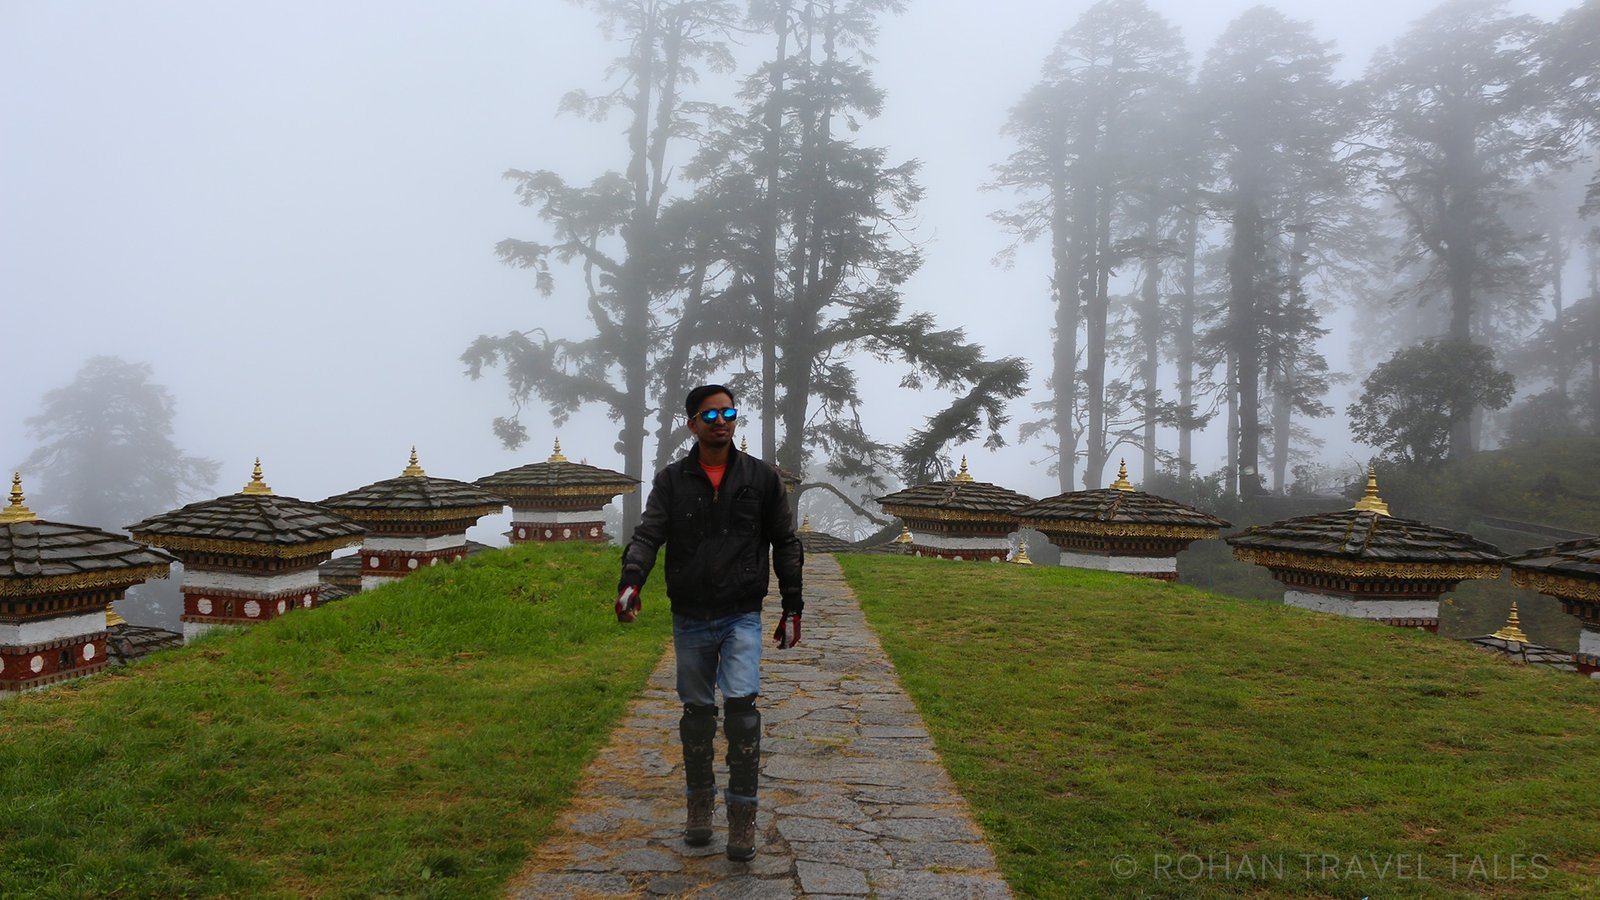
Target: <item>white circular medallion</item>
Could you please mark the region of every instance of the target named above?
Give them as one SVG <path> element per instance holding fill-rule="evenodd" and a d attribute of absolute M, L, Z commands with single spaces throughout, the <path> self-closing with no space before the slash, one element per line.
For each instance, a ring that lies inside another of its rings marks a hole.
<path fill-rule="evenodd" d="M 302 608 L 311 608 L 313 604 L 313 598 L 311 594 L 306 594 L 302 599 Z"/>
<path fill-rule="evenodd" d="M 600 527 L 592 527 L 590 530 L 590 537 L 598 537 L 600 534 Z"/>
<path fill-rule="evenodd" d="M 370 557 L 368 563 L 369 567 L 375 568 L 379 566 L 379 557 Z"/>
<path fill-rule="evenodd" d="M 287 610 L 286 600 L 279 599 L 277 609 L 279 615 L 285 614 Z"/>
<path fill-rule="evenodd" d="M 418 566 L 418 560 L 415 558 L 411 558 L 407 560 L 407 565 L 409 569 L 416 569 Z"/>
<path fill-rule="evenodd" d="M 93 643 L 84 645 L 82 653 L 85 660 L 93 660 L 96 654 L 96 649 Z"/>
<path fill-rule="evenodd" d="M 252 618 L 256 618 L 260 616 L 261 610 L 260 604 L 254 600 L 248 600 L 244 606 L 244 611 L 247 617 Z"/>
<path fill-rule="evenodd" d="M 213 607 L 211 600 L 207 598 L 200 598 L 196 604 L 198 612 L 202 615 L 211 615 Z"/>
<path fill-rule="evenodd" d="M 37 673 L 41 672 L 44 666 L 44 662 L 42 656 L 34 655 L 30 661 L 30 668 L 33 673 Z"/>
<path fill-rule="evenodd" d="M 562 530 L 562 535 L 564 539 L 570 539 L 572 535 L 572 532 L 570 528 L 567 528 Z"/>
<path fill-rule="evenodd" d="M 518 528 L 516 531 L 517 537 L 520 539 L 525 539 L 527 535 L 526 529 L 522 528 Z"/>
<path fill-rule="evenodd" d="M 436 565 L 440 562 L 439 558 L 431 558 L 429 565 L 432 566 Z"/>
<path fill-rule="evenodd" d="M 549 529 L 544 529 L 544 538 L 548 539 L 553 537 L 553 531 Z"/>

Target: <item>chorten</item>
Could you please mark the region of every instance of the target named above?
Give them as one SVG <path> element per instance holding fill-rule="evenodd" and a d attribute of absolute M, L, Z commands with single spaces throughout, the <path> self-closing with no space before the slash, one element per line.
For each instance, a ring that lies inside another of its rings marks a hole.
<path fill-rule="evenodd" d="M 108 618 L 116 615 L 111 607 L 131 586 L 168 576 L 172 557 L 118 535 L 89 527 L 41 520 L 26 506 L 19 472 L 13 478 L 8 505 L 0 510 L 0 700 L 24 691 L 99 672 L 108 665 Z"/>
<path fill-rule="evenodd" d="M 947 559 L 1004 561 L 1010 553 L 1010 535 L 1017 527 L 1016 510 L 1033 502 L 1032 498 L 986 482 L 977 481 L 968 471 L 967 460 L 963 456 L 958 474 L 953 479 L 914 486 L 876 499 L 886 513 L 901 519 L 905 526 L 901 542 L 907 544 L 910 555 L 938 557 Z"/>
<path fill-rule="evenodd" d="M 1378 620 L 1392 625 L 1438 631 L 1438 598 L 1465 579 L 1498 579 L 1504 555 L 1499 549 L 1466 534 L 1391 515 L 1387 504 L 1379 498 L 1375 470 L 1369 470 L 1365 494 L 1350 510 L 1299 517 L 1251 528 L 1225 538 L 1237 559 L 1263 566 L 1286 587 L 1285 604 L 1341 615 Z"/>
<path fill-rule="evenodd" d="M 1579 645 L 1575 658 L 1578 671 L 1600 679 L 1600 538 L 1586 538 L 1531 550 L 1506 561 L 1513 584 L 1551 596 L 1560 601 L 1566 613 L 1580 619 Z"/>
<path fill-rule="evenodd" d="M 258 457 L 250 481 L 237 493 L 189 505 L 144 520 L 128 527 L 134 538 L 166 549 L 183 562 L 183 628 L 186 642 L 217 626 L 254 624 L 286 614 L 289 610 L 316 606 L 318 593 L 317 566 L 335 551 L 359 542 L 363 531 L 359 525 L 312 503 L 274 493 L 264 480 Z"/>
<path fill-rule="evenodd" d="M 508 499 L 513 509 L 511 528 L 507 535 L 511 543 L 578 541 L 604 543 L 610 539 L 604 531 L 604 507 L 616 497 L 637 490 L 638 481 L 620 472 L 569 461 L 562 453 L 560 441 L 556 439 L 553 453 L 543 462 L 529 464 L 476 479 L 475 485 Z"/>
<path fill-rule="evenodd" d="M 846 552 L 859 552 L 859 548 L 849 542 L 830 534 L 815 530 L 812 525 L 808 514 L 803 518 L 801 526 L 797 531 L 797 535 L 807 555 Z"/>
<path fill-rule="evenodd" d="M 1553 648 L 1533 643 L 1521 628 L 1517 602 L 1513 601 L 1506 624 L 1491 634 L 1468 639 L 1472 645 L 1506 659 L 1524 664 L 1570 672 L 1578 671 L 1573 654 Z"/>
<path fill-rule="evenodd" d="M 465 482 L 427 475 L 419 464 L 414 446 L 408 464 L 400 475 L 325 499 L 321 505 L 366 527 L 366 537 L 361 546 L 361 588 L 366 591 L 424 567 L 457 561 L 467 556 L 467 530 L 483 516 L 499 513 L 507 502 L 504 497 Z"/>
<path fill-rule="evenodd" d="M 1230 523 L 1196 508 L 1136 489 L 1128 480 L 1126 462 L 1122 462 L 1117 480 L 1106 488 L 1067 492 L 1031 504 L 1016 511 L 1021 526 L 1041 531 L 1061 552 L 1060 565 L 1128 574 L 1168 581 L 1178 578 L 1177 555 L 1196 540 L 1216 538 Z"/>

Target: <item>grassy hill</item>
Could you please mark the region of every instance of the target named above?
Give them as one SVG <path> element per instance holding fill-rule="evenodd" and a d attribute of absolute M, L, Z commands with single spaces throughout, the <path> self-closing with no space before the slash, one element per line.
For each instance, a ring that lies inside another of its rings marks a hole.
<path fill-rule="evenodd" d="M 609 604 L 616 577 L 615 548 L 537 547 L 508 550 L 417 573 L 392 586 L 157 656 L 134 666 L 0 704 L 0 896 L 367 896 L 494 895 L 511 876 L 569 796 L 572 785 L 664 649 L 670 621 L 662 604 L 633 627 L 617 626 Z"/>
<path fill-rule="evenodd" d="M 1600 876 L 1600 758 L 1592 752 L 1600 733 L 1600 685 L 1574 676 L 1513 666 L 1470 646 L 1417 632 L 1096 572 L 843 555 L 844 570 L 907 688 L 927 719 L 942 757 L 990 836 L 1007 881 L 1022 896 L 1594 896 Z"/>

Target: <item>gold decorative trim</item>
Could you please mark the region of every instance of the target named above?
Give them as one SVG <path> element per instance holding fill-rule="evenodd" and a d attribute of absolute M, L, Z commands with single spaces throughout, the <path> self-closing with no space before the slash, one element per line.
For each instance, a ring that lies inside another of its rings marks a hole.
<path fill-rule="evenodd" d="M 627 483 L 611 485 L 561 486 L 505 485 L 488 484 L 487 489 L 513 499 L 537 499 L 547 497 L 604 497 L 609 498 L 623 494 L 634 493 L 637 489 L 637 484 Z"/>
<path fill-rule="evenodd" d="M 1358 511 L 1371 511 L 1384 516 L 1390 516 L 1388 504 L 1379 498 L 1375 467 L 1370 467 L 1363 497 L 1355 503 L 1351 510 Z"/>
<path fill-rule="evenodd" d="M 19 522 L 36 521 L 38 517 L 23 503 L 24 497 L 21 486 L 20 472 L 15 472 L 13 478 L 12 487 L 9 495 L 10 503 L 7 507 L 0 511 L 0 524 L 7 524 Z"/>
<path fill-rule="evenodd" d="M 0 580 L 0 597 L 12 597 L 35 596 L 73 591 L 113 588 L 121 589 L 147 581 L 167 578 L 170 570 L 169 564 L 158 564 L 95 572 L 64 575 Z"/>
<path fill-rule="evenodd" d="M 310 543 L 294 544 L 281 544 L 157 534 L 136 531 L 132 536 L 139 541 L 176 552 L 212 553 L 247 557 L 289 559 L 315 555 L 361 544 L 363 535 L 349 535 Z"/>
<path fill-rule="evenodd" d="M 1019 520 L 1021 526 L 1041 531 L 1047 535 L 1055 534 L 1097 537 L 1150 537 L 1180 540 L 1196 540 L 1216 538 L 1223 526 L 1184 526 L 1134 523 L 1100 524 L 1079 520 L 1025 517 Z"/>
<path fill-rule="evenodd" d="M 248 495 L 271 495 L 274 491 L 264 482 L 260 459 L 258 455 L 255 460 L 251 481 L 244 486 L 240 493 Z"/>
<path fill-rule="evenodd" d="M 912 521 L 916 520 L 950 522 L 971 522 L 1014 525 L 1018 518 L 1010 512 L 982 512 L 944 509 L 895 503 L 884 504 L 880 502 L 880 506 L 891 516 Z"/>
<path fill-rule="evenodd" d="M 1499 577 L 1502 567 L 1498 564 L 1399 562 L 1373 561 L 1319 556 L 1281 551 L 1234 547 L 1233 554 L 1237 560 L 1262 566 L 1357 578 L 1380 578 L 1414 580 L 1444 580 L 1493 579 Z"/>
<path fill-rule="evenodd" d="M 497 503 L 492 505 L 486 504 L 468 507 L 456 507 L 422 510 L 400 510 L 336 507 L 325 507 L 336 513 L 357 522 L 432 522 L 451 521 L 493 515 L 502 511 L 505 504 Z"/>
<path fill-rule="evenodd" d="M 1520 621 L 1517 602 L 1513 600 L 1506 624 L 1490 636 L 1502 640 L 1524 643 L 1529 643 L 1529 639 L 1520 627 Z"/>
<path fill-rule="evenodd" d="M 1128 479 L 1127 468 L 1125 458 L 1120 461 L 1118 477 L 1110 486 L 1110 488 L 1126 492 L 1133 492 L 1135 488 Z"/>
<path fill-rule="evenodd" d="M 1532 590 L 1564 600 L 1579 600 L 1591 602 L 1600 602 L 1600 581 L 1595 581 L 1545 572 L 1522 569 L 1511 566 L 1511 581 L 1515 586 Z"/>
<path fill-rule="evenodd" d="M 411 448 L 408 466 L 401 473 L 401 477 L 426 477 L 425 471 L 420 467 L 415 446 Z"/>

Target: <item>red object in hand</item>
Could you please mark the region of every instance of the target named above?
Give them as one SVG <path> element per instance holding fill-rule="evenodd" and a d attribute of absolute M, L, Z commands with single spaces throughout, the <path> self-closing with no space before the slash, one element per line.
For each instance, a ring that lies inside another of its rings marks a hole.
<path fill-rule="evenodd" d="M 619 622 L 630 623 L 634 621 L 642 606 L 641 598 L 637 588 L 630 586 L 620 591 L 615 603 L 615 611 Z"/>
<path fill-rule="evenodd" d="M 801 638 L 801 613 L 784 613 L 773 636 L 776 641 L 778 649 L 788 649 L 798 644 Z"/>

